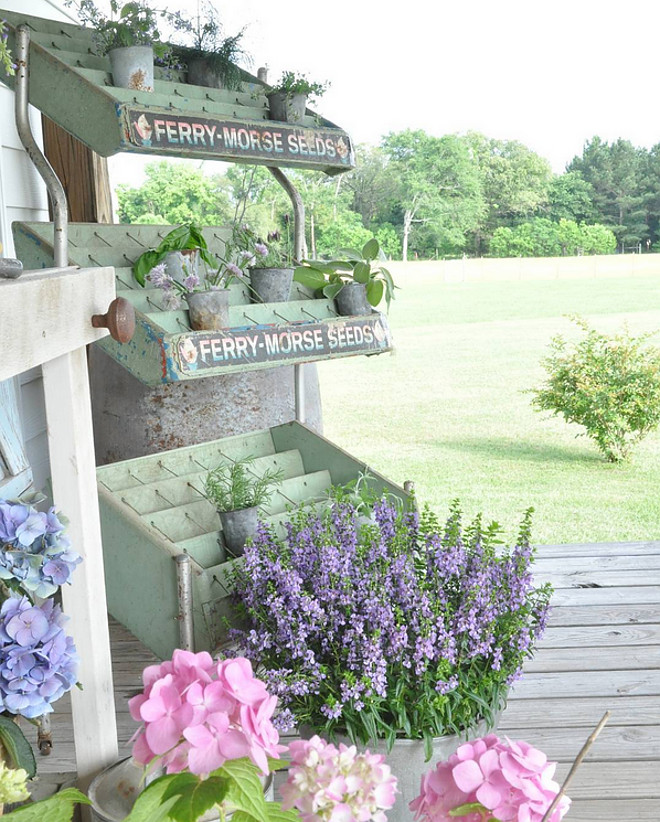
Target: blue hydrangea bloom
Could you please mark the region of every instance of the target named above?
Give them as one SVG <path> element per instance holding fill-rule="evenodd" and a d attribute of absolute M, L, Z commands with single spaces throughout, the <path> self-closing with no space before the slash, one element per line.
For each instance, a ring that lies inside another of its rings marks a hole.
<path fill-rule="evenodd" d="M 73 641 L 65 632 L 62 626 L 66 619 L 59 607 L 49 600 L 41 605 L 32 605 L 27 597 L 17 598 L 12 597 L 4 602 L 0 610 L 0 709 L 31 719 L 53 711 L 51 704 L 71 689 L 77 680 L 76 674 L 78 659 Z"/>
<path fill-rule="evenodd" d="M 25 590 L 38 597 L 45 598 L 52 595 L 64 584 L 69 582 L 74 569 L 82 559 L 76 552 L 72 551 L 70 541 L 64 534 L 64 526 L 52 507 L 46 513 L 37 511 L 34 507 L 0 499 L 0 579 L 16 579 Z"/>

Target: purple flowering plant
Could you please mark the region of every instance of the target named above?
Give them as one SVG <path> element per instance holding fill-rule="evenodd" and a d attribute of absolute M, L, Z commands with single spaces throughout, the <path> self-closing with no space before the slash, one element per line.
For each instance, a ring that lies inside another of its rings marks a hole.
<path fill-rule="evenodd" d="M 484 526 L 480 517 L 464 528 L 459 503 L 454 503 L 443 527 L 428 509 L 420 515 L 413 509 L 398 511 L 394 503 L 384 498 L 374 504 L 372 521 L 366 523 L 351 499 L 340 498 L 327 513 L 302 510 L 293 514 L 283 540 L 262 524 L 242 563 L 234 568 L 235 590 L 244 625 L 232 631 L 238 652 L 250 658 L 283 707 L 275 721 L 283 732 L 301 723 L 325 735 L 346 734 L 353 742 L 385 739 L 390 746 L 398 736 L 425 740 L 429 758 L 432 737 L 471 729 L 482 718 L 491 724 L 504 703 L 508 686 L 520 676 L 523 662 L 531 653 L 545 626 L 551 587 L 534 587 L 532 578 L 531 509 L 524 515 L 515 547 L 504 546 L 498 524 Z"/>
<path fill-rule="evenodd" d="M 65 532 L 65 523 L 53 506 L 44 513 L 26 501 L 0 499 L 0 740 L 10 754 L 14 766 L 25 769 L 30 777 L 34 776 L 36 768 L 30 745 L 12 719 L 18 715 L 33 721 L 53 710 L 52 704 L 76 684 L 77 656 L 73 641 L 64 631 L 65 616 L 51 597 L 63 584 L 68 583 L 75 568 L 83 559 L 72 549 Z"/>

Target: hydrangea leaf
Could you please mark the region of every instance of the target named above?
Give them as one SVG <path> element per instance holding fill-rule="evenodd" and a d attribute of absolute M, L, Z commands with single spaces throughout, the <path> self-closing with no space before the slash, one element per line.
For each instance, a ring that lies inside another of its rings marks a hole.
<path fill-rule="evenodd" d="M 170 816 L 177 822 L 194 822 L 203 814 L 224 800 L 228 791 L 228 780 L 217 776 L 211 776 L 206 779 L 202 779 L 198 776 L 190 773 L 181 773 L 169 783 L 163 795 L 164 800 L 175 797 L 176 801 L 169 811 Z"/>
<path fill-rule="evenodd" d="M 263 792 L 263 786 L 258 776 L 255 766 L 247 759 L 228 760 L 221 768 L 214 772 L 214 775 L 218 775 L 229 779 L 229 788 L 226 798 L 228 803 L 238 811 L 243 811 L 251 816 L 259 822 L 268 822 L 268 816 L 265 798 Z"/>
<path fill-rule="evenodd" d="M 276 802 L 267 802 L 266 804 L 269 822 L 299 822 L 300 818 L 300 814 L 297 810 L 293 809 L 287 811 L 283 810 L 280 803 Z"/>
<path fill-rule="evenodd" d="M 53 822 L 71 822 L 76 804 L 91 804 L 90 800 L 76 788 L 67 788 L 46 799 L 24 806 L 4 815 L 3 819 L 7 819 L 13 822 Z"/>
<path fill-rule="evenodd" d="M 153 782 L 143 791 L 139 795 L 130 813 L 124 822 L 172 822 L 173 818 L 170 814 L 170 810 L 177 802 L 176 796 L 164 800 L 164 795 L 171 783 L 176 777 L 172 775 L 159 778 Z"/>
<path fill-rule="evenodd" d="M 13 767 L 24 769 L 28 773 L 28 778 L 32 779 L 36 773 L 36 764 L 33 752 L 30 744 L 17 724 L 11 719 L 4 715 L 0 715 L 0 741 L 10 755 Z"/>

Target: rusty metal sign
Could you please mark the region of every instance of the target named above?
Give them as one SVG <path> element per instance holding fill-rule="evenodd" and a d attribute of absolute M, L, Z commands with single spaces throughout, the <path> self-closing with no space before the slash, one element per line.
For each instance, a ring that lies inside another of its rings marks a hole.
<path fill-rule="evenodd" d="M 303 322 L 284 325 L 255 326 L 214 331 L 193 332 L 179 335 L 171 339 L 174 357 L 181 371 L 187 373 L 228 366 L 263 364 L 271 362 L 275 365 L 285 362 L 301 362 L 355 354 L 381 353 L 392 348 L 392 340 L 387 323 L 382 315 L 375 313 L 371 316 L 342 318 L 321 322 Z"/>
<path fill-rule="evenodd" d="M 121 106 L 125 121 L 125 132 L 129 143 L 140 150 L 171 153 L 201 152 L 236 161 L 256 161 L 264 163 L 318 167 L 352 168 L 354 164 L 353 149 L 349 135 L 340 129 L 308 128 L 267 121 L 243 121 L 186 115 L 131 106 Z"/>

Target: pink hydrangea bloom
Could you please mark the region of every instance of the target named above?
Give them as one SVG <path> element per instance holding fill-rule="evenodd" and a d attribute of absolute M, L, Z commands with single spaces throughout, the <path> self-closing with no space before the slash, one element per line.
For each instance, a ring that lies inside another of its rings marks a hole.
<path fill-rule="evenodd" d="M 420 795 L 409 804 L 417 819 L 426 822 L 449 822 L 457 818 L 449 813 L 462 805 L 478 803 L 483 810 L 459 817 L 467 822 L 481 822 L 484 818 L 501 822 L 540 822 L 560 789 L 553 779 L 556 763 L 549 762 L 544 754 L 523 741 L 499 740 L 494 734 L 461 746 L 445 761 L 422 777 Z M 550 822 L 559 822 L 569 809 L 570 800 L 564 796 L 550 818 Z"/>
<path fill-rule="evenodd" d="M 394 806 L 397 781 L 381 755 L 358 754 L 354 746 L 348 747 L 342 744 L 337 747 L 314 735 L 310 740 L 296 740 L 291 743 L 289 749 L 292 761 L 288 779 L 281 789 L 283 810 L 298 808 L 303 822 L 367 822 L 386 822 L 385 811 Z"/>
<path fill-rule="evenodd" d="M 143 724 L 136 735 L 133 747 L 133 757 L 142 764 L 148 764 L 159 756 L 168 773 L 176 773 L 186 769 L 203 776 L 220 767 L 228 760 L 248 756 L 263 773 L 268 773 L 267 755 L 276 758 L 283 749 L 271 720 L 278 699 L 269 695 L 263 682 L 254 677 L 250 662 L 243 658 L 215 662 L 209 654 L 176 650 L 170 660 L 143 670 L 144 691 L 128 701 L 132 717 Z"/>

